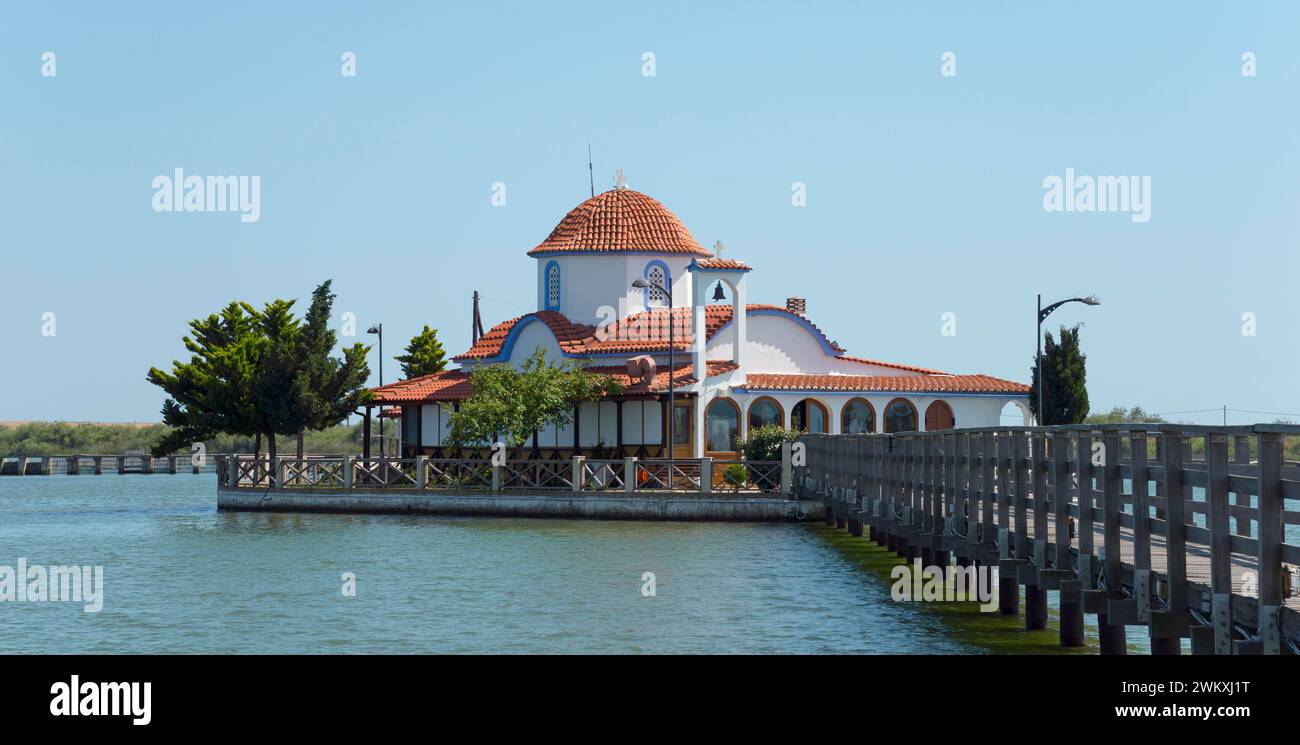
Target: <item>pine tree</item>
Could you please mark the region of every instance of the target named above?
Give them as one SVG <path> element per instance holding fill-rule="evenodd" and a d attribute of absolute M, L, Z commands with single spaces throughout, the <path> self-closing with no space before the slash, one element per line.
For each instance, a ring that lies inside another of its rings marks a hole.
<path fill-rule="evenodd" d="M 1030 407 L 1041 425 L 1074 424 L 1084 422 L 1090 409 L 1086 387 L 1086 356 L 1081 351 L 1079 343 L 1080 325 L 1069 329 L 1060 326 L 1060 344 L 1056 342 L 1050 332 L 1045 332 L 1042 358 L 1043 414 L 1038 413 L 1038 384 L 1037 365 L 1031 365 Z"/>
<path fill-rule="evenodd" d="M 394 357 L 401 365 L 405 380 L 441 372 L 447 365 L 444 348 L 437 338 L 437 331 L 425 325 L 422 332 L 413 338 L 406 348 L 406 354 Z"/>
<path fill-rule="evenodd" d="M 293 301 L 273 300 L 260 311 L 245 303 L 232 302 L 219 314 L 190 322 L 192 334 L 183 340 L 192 357 L 189 363 L 174 361 L 171 373 L 152 367 L 147 378 L 169 395 L 162 408 L 164 423 L 176 428 L 153 449 L 159 456 L 222 433 L 266 438 L 268 456 L 277 456 L 277 437 L 335 425 L 370 397 L 365 385 L 368 374 L 365 344 L 358 343 L 343 350 L 342 360 L 331 355 L 337 338 L 328 325 L 333 299 L 328 280 L 316 289 L 304 323 L 293 315 Z"/>

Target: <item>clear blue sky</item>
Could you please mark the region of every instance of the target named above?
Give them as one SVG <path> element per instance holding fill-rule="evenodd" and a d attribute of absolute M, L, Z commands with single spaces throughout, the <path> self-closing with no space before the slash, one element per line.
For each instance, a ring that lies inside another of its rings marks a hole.
<path fill-rule="evenodd" d="M 1292 3 L 501 3 L 152 3 L 86 3 L 11 3 L 0 17 L 0 419 L 157 420 L 162 395 L 145 381 L 145 370 L 180 356 L 185 322 L 238 297 L 258 304 L 277 296 L 305 298 L 319 280 L 334 278 L 339 311 L 356 312 L 361 326 L 383 320 L 390 355 L 424 323 L 438 327 L 451 353 L 469 346 L 471 290 L 482 291 L 487 324 L 534 309 L 534 265 L 524 254 L 588 193 L 586 142 L 593 145 L 598 190 L 622 167 L 632 186 L 665 202 L 707 247 L 719 240 L 752 265 L 751 296 L 762 303 L 805 295 L 812 319 L 852 354 L 1027 381 L 1033 349 L 1035 292 L 1047 299 L 1098 292 L 1101 308 L 1065 307 L 1052 322 L 1087 322 L 1083 334 L 1093 409 L 1137 403 L 1158 412 L 1218 407 L 1295 413 L 1300 307 L 1295 299 L 1300 155 L 1300 10 Z M 151 180 L 178 167 L 192 174 L 261 176 L 261 220 L 244 224 L 233 214 L 154 213 Z M 1152 219 L 1136 224 L 1126 215 L 1045 213 L 1042 181 L 1068 167 L 1082 174 L 1151 176 Z M 808 207 L 789 205 L 794 181 L 807 183 Z M 508 207 L 491 207 L 491 184 L 507 184 Z M 41 336 L 41 314 L 56 312 L 57 336 Z M 45 51 L 57 54 L 57 78 L 40 75 Z M 345 51 L 357 54 L 357 77 L 339 74 Z M 957 77 L 940 76 L 942 53 L 957 56 Z M 957 336 L 940 335 L 943 313 L 957 314 Z M 1257 77 L 1240 74 L 1245 51 L 1257 55 Z M 640 74 L 646 51 L 656 54 L 656 77 Z M 1240 333 L 1245 312 L 1257 316 L 1257 336 Z M 1215 423 L 1218 414 L 1179 417 Z"/>

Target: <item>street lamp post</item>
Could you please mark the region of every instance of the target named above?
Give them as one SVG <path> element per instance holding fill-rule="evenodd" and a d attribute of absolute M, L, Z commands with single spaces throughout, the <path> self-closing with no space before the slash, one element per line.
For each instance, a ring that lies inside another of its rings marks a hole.
<path fill-rule="evenodd" d="M 1059 307 L 1072 302 L 1078 302 L 1092 306 L 1100 305 L 1101 299 L 1095 294 L 1084 297 L 1077 297 L 1059 301 L 1044 308 L 1040 293 L 1037 297 L 1037 342 L 1035 377 L 1037 396 L 1037 423 L 1041 426 L 1044 418 L 1043 405 L 1042 345 L 1042 333 L 1041 328 L 1044 320 Z"/>
<path fill-rule="evenodd" d="M 672 489 L 674 462 L 673 458 L 674 396 L 674 337 L 673 300 L 671 290 L 661 284 L 643 279 L 637 279 L 632 283 L 632 287 L 643 290 L 656 289 L 664 293 L 668 306 L 669 340 L 668 357 L 668 398 L 667 435 L 668 461 L 668 489 Z"/>
<path fill-rule="evenodd" d="M 377 334 L 379 342 L 379 385 L 383 387 L 383 376 L 382 372 L 383 352 L 382 346 L 383 328 L 382 323 L 371 326 L 367 331 L 368 334 Z M 382 405 L 380 408 L 380 433 L 381 437 L 380 446 L 381 461 L 385 456 L 385 425 Z"/>

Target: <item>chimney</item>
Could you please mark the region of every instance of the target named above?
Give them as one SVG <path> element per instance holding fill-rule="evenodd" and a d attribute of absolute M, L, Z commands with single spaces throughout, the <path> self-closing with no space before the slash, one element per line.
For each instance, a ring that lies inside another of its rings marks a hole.
<path fill-rule="evenodd" d="M 806 299 L 799 297 L 789 297 L 786 301 L 786 309 L 794 313 L 801 315 L 806 315 Z"/>

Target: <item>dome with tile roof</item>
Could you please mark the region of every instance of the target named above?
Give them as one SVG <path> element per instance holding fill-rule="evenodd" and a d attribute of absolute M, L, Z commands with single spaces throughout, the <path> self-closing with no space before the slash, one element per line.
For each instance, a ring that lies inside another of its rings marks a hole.
<path fill-rule="evenodd" d="M 626 188 L 615 188 L 588 199 L 569 212 L 542 243 L 527 253 L 534 257 L 580 253 L 656 253 L 684 256 L 713 257 L 712 253 L 701 246 L 693 237 L 679 218 L 658 201 L 642 193 Z"/>

